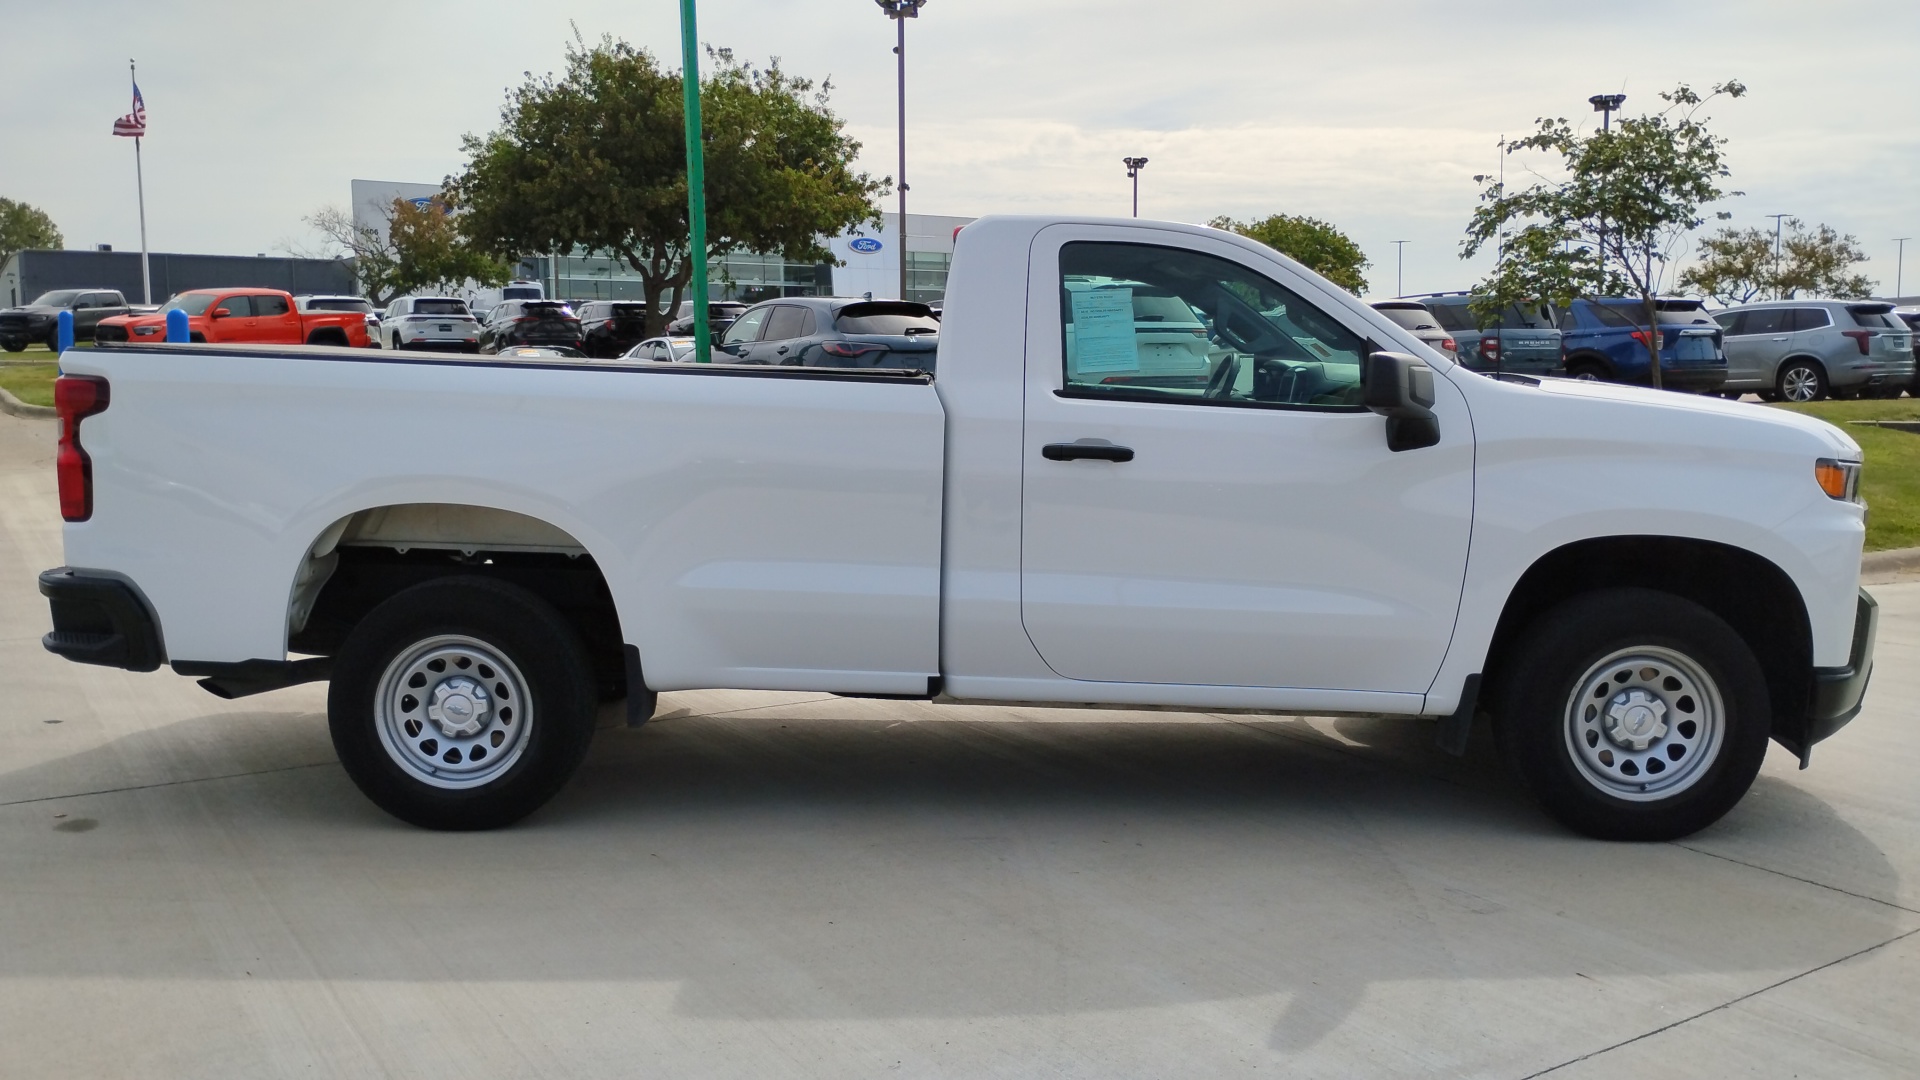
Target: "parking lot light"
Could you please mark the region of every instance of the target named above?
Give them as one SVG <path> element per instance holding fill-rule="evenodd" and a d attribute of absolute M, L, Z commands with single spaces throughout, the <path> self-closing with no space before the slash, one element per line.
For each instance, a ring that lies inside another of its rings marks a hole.
<path fill-rule="evenodd" d="M 908 300 L 907 223 L 906 136 L 905 76 L 905 19 L 916 18 L 927 0 L 875 0 L 881 9 L 897 24 L 897 42 L 894 50 L 897 57 L 898 83 L 898 143 L 899 147 L 898 178 L 899 221 L 897 238 L 899 267 L 899 300 Z"/>
<path fill-rule="evenodd" d="M 1127 174 L 1132 182 L 1132 216 L 1138 218 L 1138 178 L 1140 170 L 1148 163 L 1148 158 L 1142 157 L 1124 157 L 1123 162 L 1127 168 Z"/>

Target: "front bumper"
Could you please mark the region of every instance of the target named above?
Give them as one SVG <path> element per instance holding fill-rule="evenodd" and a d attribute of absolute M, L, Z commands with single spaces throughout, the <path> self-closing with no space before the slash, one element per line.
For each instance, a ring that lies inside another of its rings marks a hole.
<path fill-rule="evenodd" d="M 1813 668 L 1812 685 L 1803 721 L 1796 732 L 1775 732 L 1776 740 L 1798 755 L 1803 769 L 1807 766 L 1813 745 L 1835 734 L 1859 713 L 1871 674 L 1879 611 L 1877 601 L 1862 588 L 1858 596 L 1853 638 L 1847 665 L 1836 668 Z"/>
<path fill-rule="evenodd" d="M 40 573 L 39 590 L 50 602 L 53 630 L 42 638 L 43 646 L 49 651 L 73 661 L 145 672 L 156 670 L 165 658 L 157 621 L 139 591 L 126 579 L 98 572 L 62 567 Z"/>

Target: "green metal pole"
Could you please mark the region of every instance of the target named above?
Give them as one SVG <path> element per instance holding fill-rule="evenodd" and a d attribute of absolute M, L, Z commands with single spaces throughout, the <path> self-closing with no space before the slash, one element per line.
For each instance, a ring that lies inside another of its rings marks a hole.
<path fill-rule="evenodd" d="M 711 363 L 711 350 L 708 303 L 706 213 L 704 193 L 704 160 L 700 103 L 700 85 L 695 7 L 695 0 L 680 0 L 683 55 L 683 84 L 690 234 L 689 257 L 692 261 L 691 297 L 693 302 L 696 362 Z"/>

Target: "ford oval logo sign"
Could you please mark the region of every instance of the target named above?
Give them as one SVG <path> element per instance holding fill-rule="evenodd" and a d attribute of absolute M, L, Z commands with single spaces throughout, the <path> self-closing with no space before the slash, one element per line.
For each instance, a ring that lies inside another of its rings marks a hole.
<path fill-rule="evenodd" d="M 860 237 L 852 240 L 849 246 L 853 251 L 870 254 L 882 250 L 883 245 L 878 239 L 867 237 Z"/>

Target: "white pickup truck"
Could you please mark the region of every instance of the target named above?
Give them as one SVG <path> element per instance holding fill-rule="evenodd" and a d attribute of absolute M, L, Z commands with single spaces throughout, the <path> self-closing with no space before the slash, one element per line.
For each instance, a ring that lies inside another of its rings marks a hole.
<path fill-rule="evenodd" d="M 67 354 L 56 394 L 63 423 L 58 466 L 67 565 L 40 577 L 55 625 L 45 647 L 70 659 L 148 672 L 166 664 L 226 697 L 330 677 L 330 730 L 345 769 L 370 798 L 404 820 L 440 829 L 499 827 L 536 809 L 564 784 L 586 751 L 598 702 L 626 696 L 629 720 L 645 721 L 660 691 L 728 687 L 955 700 L 1438 718 L 1439 742 L 1457 753 L 1481 712 L 1532 794 L 1569 827 L 1603 838 L 1674 838 L 1717 820 L 1752 784 L 1770 736 L 1800 757 L 1856 714 L 1869 673 L 1877 608 L 1857 586 L 1863 535 L 1858 446 L 1832 425 L 1771 408 L 1587 382 L 1483 377 L 1451 362 L 1343 291 L 1262 245 L 1211 228 L 1122 220 L 1002 217 L 978 220 L 958 234 L 935 374 L 904 370 L 503 361 L 329 349 L 136 344 Z"/>

